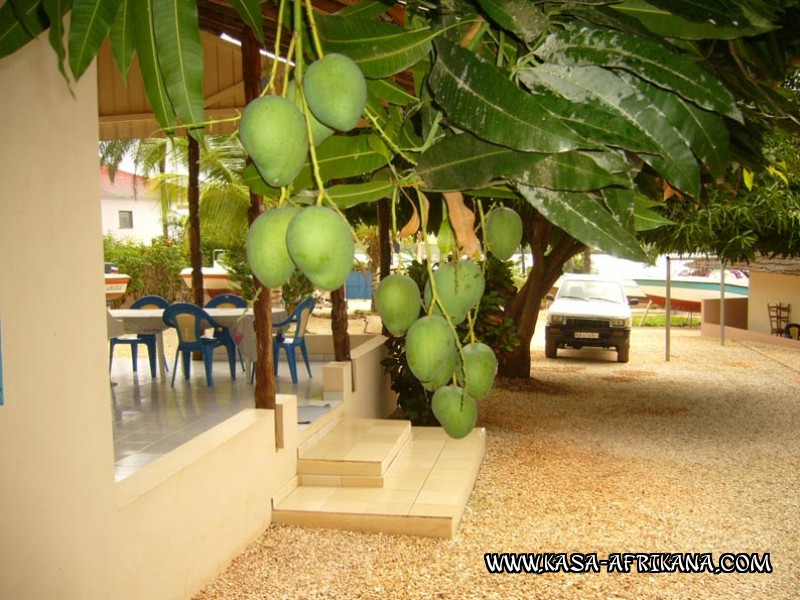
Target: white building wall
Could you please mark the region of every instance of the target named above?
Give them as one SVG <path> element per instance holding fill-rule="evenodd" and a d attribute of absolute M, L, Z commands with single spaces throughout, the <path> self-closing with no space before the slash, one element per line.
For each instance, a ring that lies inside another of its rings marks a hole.
<path fill-rule="evenodd" d="M 148 198 L 129 199 L 113 198 L 104 198 L 101 205 L 102 209 L 102 226 L 103 234 L 111 234 L 119 240 L 128 239 L 150 245 L 152 239 L 162 235 L 162 227 L 160 203 Z M 120 211 L 131 211 L 133 215 L 133 229 L 120 229 Z"/>

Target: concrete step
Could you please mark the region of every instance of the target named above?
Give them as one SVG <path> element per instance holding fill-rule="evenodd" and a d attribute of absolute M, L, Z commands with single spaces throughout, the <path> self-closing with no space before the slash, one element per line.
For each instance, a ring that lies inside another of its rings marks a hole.
<path fill-rule="evenodd" d="M 439 427 L 409 427 L 408 438 L 395 454 L 392 441 L 384 442 L 393 448 L 375 452 L 371 465 L 382 464 L 382 475 L 350 475 L 350 469 L 361 462 L 339 456 L 328 465 L 346 474 L 302 474 L 297 477 L 298 485 L 273 501 L 273 522 L 290 525 L 449 538 L 455 533 L 476 480 L 485 452 L 486 430 L 477 428 L 462 440 L 453 440 Z M 305 451 L 312 456 L 306 466 L 320 466 L 322 451 L 333 451 L 332 447 L 318 443 Z M 361 425 L 350 424 L 350 432 L 377 432 Z M 394 458 L 386 466 L 380 457 L 394 454 Z M 376 479 L 382 479 L 382 488 L 371 484 Z M 381 420 L 380 424 L 395 423 Z M 334 435 L 335 427 L 328 435 Z"/>

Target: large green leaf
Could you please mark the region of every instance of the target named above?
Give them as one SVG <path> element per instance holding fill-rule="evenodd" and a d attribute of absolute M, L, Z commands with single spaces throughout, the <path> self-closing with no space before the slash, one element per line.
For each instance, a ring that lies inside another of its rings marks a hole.
<path fill-rule="evenodd" d="M 713 23 L 719 26 L 734 27 L 740 26 L 747 21 L 743 12 L 736 2 L 715 0 L 650 0 L 650 4 L 669 11 L 673 14 L 694 22 L 705 23 Z"/>
<path fill-rule="evenodd" d="M 660 203 L 651 200 L 637 193 L 634 198 L 634 226 L 636 231 L 647 231 L 666 226 L 673 225 L 676 223 L 668 219 L 652 209 L 654 207 L 659 205 Z"/>
<path fill-rule="evenodd" d="M 718 177 L 722 175 L 731 159 L 728 147 L 728 130 L 722 117 L 715 113 L 703 110 L 673 94 L 666 93 L 653 87 L 632 75 L 621 74 L 621 79 L 647 96 L 652 106 L 667 118 L 688 146 L 700 160 L 708 166 L 712 174 Z"/>
<path fill-rule="evenodd" d="M 256 39 L 263 44 L 264 42 L 263 16 L 261 9 L 262 0 L 229 0 L 229 2 L 235 9 L 241 20 L 251 28 Z"/>
<path fill-rule="evenodd" d="M 627 259 L 643 262 L 647 261 L 648 257 L 634 236 L 615 219 L 600 203 L 593 195 L 582 193 L 560 192 L 520 184 L 518 188 L 523 197 L 545 218 L 553 224 L 562 229 L 574 238 L 590 247 Z"/>
<path fill-rule="evenodd" d="M 353 184 L 339 184 L 326 189 L 327 195 L 338 207 L 345 209 L 360 204 L 377 201 L 383 198 L 391 198 L 395 187 L 393 182 L 385 180 L 376 180 L 368 182 Z"/>
<path fill-rule="evenodd" d="M 59 70 L 69 86 L 69 78 L 65 68 L 66 50 L 64 43 L 65 31 L 63 20 L 64 15 L 70 10 L 72 4 L 72 0 L 43 0 L 43 6 L 51 25 L 48 36 L 50 44 L 57 56 Z"/>
<path fill-rule="evenodd" d="M 612 188 L 602 190 L 603 201 L 612 215 L 624 229 L 630 232 L 634 232 L 634 206 L 635 202 L 634 199 L 635 193 L 632 189 Z"/>
<path fill-rule="evenodd" d="M 716 79 L 690 59 L 669 50 L 665 47 L 642 37 L 588 26 L 580 27 L 570 26 L 565 29 L 549 35 L 544 44 L 537 49 L 537 55 L 545 61 L 568 65 L 595 65 L 626 70 L 658 86 L 672 91 L 701 107 L 718 112 L 741 122 L 743 118 L 730 92 Z"/>
<path fill-rule="evenodd" d="M 71 12 L 69 38 L 68 43 L 70 67 L 75 79 L 79 80 L 82 75 L 97 55 L 102 43 L 107 36 L 114 21 L 120 0 L 74 0 Z"/>
<path fill-rule="evenodd" d="M 0 8 L 0 58 L 15 52 L 32 40 L 49 26 L 49 22 L 47 16 L 40 0 L 18 0 L 14 2 L 6 1 Z"/>
<path fill-rule="evenodd" d="M 202 136 L 204 116 L 204 69 L 203 50 L 199 32 L 197 5 L 193 0 L 158 0 L 154 5 L 153 17 L 158 63 L 162 74 L 169 99 L 176 114 L 193 135 Z"/>
<path fill-rule="evenodd" d="M 528 0 L 478 0 L 478 3 L 488 16 L 501 27 L 512 32 L 527 43 L 531 43 L 546 30 L 548 23 L 547 16 L 541 8 Z"/>
<path fill-rule="evenodd" d="M 609 9 L 632 16 L 637 19 L 651 31 L 656 34 L 663 37 L 696 40 L 703 39 L 732 39 L 744 36 L 752 36 L 767 32 L 776 27 L 768 20 L 758 15 L 751 14 L 749 19 L 732 26 L 723 26 L 711 21 L 691 21 L 676 14 L 668 7 L 660 8 L 643 0 L 623 0 L 622 2 L 610 5 Z"/>
<path fill-rule="evenodd" d="M 122 81 L 126 82 L 129 69 L 135 53 L 135 45 L 133 19 L 131 15 L 132 3 L 137 0 L 121 0 L 116 17 L 110 32 L 110 43 L 113 57 L 121 76 Z"/>
<path fill-rule="evenodd" d="M 156 0 L 137 0 L 131 4 L 131 15 L 134 25 L 134 31 L 137 55 L 139 59 L 139 66 L 149 103 L 159 124 L 166 130 L 173 129 L 176 122 L 175 113 L 169 99 L 158 62 L 153 16 L 153 5 Z"/>
<path fill-rule="evenodd" d="M 316 150 L 316 156 L 319 167 L 320 177 L 324 183 L 334 179 L 342 179 L 364 175 L 372 172 L 387 163 L 386 157 L 372 147 L 369 140 L 370 135 L 358 135 L 356 136 L 333 136 L 320 145 Z M 310 187 L 315 185 L 309 159 L 293 183 L 295 190 Z"/>
<path fill-rule="evenodd" d="M 405 105 L 414 103 L 418 101 L 416 97 L 400 87 L 392 81 L 385 79 L 379 79 L 375 80 L 371 79 L 367 81 L 367 88 L 369 92 L 378 98 L 387 102 L 398 105 Z"/>
<path fill-rule="evenodd" d="M 643 159 L 653 166 L 676 187 L 694 195 L 699 192 L 700 178 L 699 170 L 694 156 L 674 126 L 663 115 L 652 106 L 652 100 L 635 88 L 627 84 L 620 76 L 609 70 L 598 67 L 580 67 L 575 69 L 578 73 L 570 79 L 537 77 L 539 82 L 549 86 L 569 100 L 580 103 L 592 103 L 608 111 L 614 112 L 637 127 L 642 136 L 654 142 L 658 155 L 642 154 Z M 666 93 L 648 85 L 652 94 Z"/>
<path fill-rule="evenodd" d="M 551 64 L 544 64 L 534 68 L 519 69 L 518 74 L 519 80 L 535 93 L 540 95 L 541 101 L 552 114 L 561 116 L 564 122 L 580 135 L 600 145 L 622 148 L 635 152 L 655 153 L 659 148 L 648 133 L 643 131 L 634 121 L 619 113 L 617 107 L 596 101 L 592 78 L 587 76 L 592 72 L 580 67 L 567 67 Z"/>
<path fill-rule="evenodd" d="M 429 84 L 436 101 L 444 110 L 451 121 L 485 140 L 519 150 L 541 152 L 562 152 L 592 145 L 577 135 L 559 119 L 543 108 L 538 98 L 525 92 L 512 83 L 500 70 L 480 59 L 473 53 L 441 38 L 436 43 L 437 57 L 429 78 Z"/>
<path fill-rule="evenodd" d="M 428 55 L 431 49 L 431 42 L 441 31 L 426 29 L 405 31 L 389 23 L 331 15 L 317 17 L 317 23 L 322 44 L 326 52 L 334 52 L 347 55 L 357 63 L 366 77 L 378 79 L 388 77 L 407 69 Z"/>
<path fill-rule="evenodd" d="M 372 19 L 385 13 L 391 6 L 394 2 L 390 0 L 362 0 L 362 1 L 345 7 L 341 10 L 335 13 L 336 15 L 345 16 L 352 18 L 365 19 Z"/>
<path fill-rule="evenodd" d="M 494 181 L 504 177 L 515 179 L 527 184 L 554 189 L 581 191 L 591 190 L 611 185 L 625 185 L 625 179 L 612 175 L 586 154 L 576 151 L 553 154 L 522 152 L 483 141 L 470 134 L 462 134 L 444 138 L 422 154 L 416 171 L 427 189 L 440 191 L 484 188 Z"/>

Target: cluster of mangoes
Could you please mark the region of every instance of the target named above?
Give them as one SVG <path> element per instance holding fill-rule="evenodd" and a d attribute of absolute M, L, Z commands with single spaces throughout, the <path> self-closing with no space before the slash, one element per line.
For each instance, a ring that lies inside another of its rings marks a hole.
<path fill-rule="evenodd" d="M 433 414 L 448 434 L 455 439 L 465 438 L 477 423 L 477 401 L 486 396 L 492 388 L 497 370 L 497 360 L 492 348 L 479 341 L 461 345 L 456 337 L 454 327 L 465 320 L 469 312 L 477 307 L 484 293 L 485 281 L 481 266 L 468 258 L 440 264 L 432 273 L 433 287 L 429 281 L 421 295 L 414 280 L 408 275 L 392 274 L 381 281 L 376 292 L 376 307 L 385 327 L 394 336 L 405 336 L 406 358 L 409 368 L 425 389 L 435 392 L 431 401 Z M 521 242 L 522 224 L 516 212 L 508 208 L 500 207 L 492 210 L 485 220 L 484 240 L 488 248 L 501 260 L 508 260 Z M 420 317 L 421 308 L 425 308 L 425 316 Z"/>
<path fill-rule="evenodd" d="M 355 249 L 354 240 L 348 223 L 336 210 L 322 206 L 310 206 L 303 208 L 287 205 L 267 210 L 254 220 L 248 232 L 246 247 L 249 265 L 260 282 L 270 288 L 280 287 L 287 282 L 296 268 L 300 269 L 317 289 L 327 291 L 338 289 L 344 284 L 352 269 Z"/>
<path fill-rule="evenodd" d="M 337 131 L 347 132 L 354 128 L 361 117 L 367 101 L 366 80 L 356 63 L 342 54 L 330 53 L 309 65 L 302 80 L 302 96 L 298 91 L 296 82 L 292 81 L 287 88 L 285 96 L 264 96 L 250 102 L 243 112 L 239 127 L 240 141 L 266 183 L 274 187 L 288 186 L 297 177 L 307 158 L 309 147 L 309 128 L 314 146 L 318 145 Z M 306 111 L 308 115 L 310 127 L 306 126 Z M 304 110 L 303 97 L 309 110 Z"/>

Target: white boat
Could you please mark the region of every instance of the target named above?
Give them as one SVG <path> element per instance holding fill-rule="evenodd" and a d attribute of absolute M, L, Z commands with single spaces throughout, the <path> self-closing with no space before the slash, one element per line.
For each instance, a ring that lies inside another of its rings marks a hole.
<path fill-rule="evenodd" d="M 125 294 L 130 278 L 128 275 L 120 273 L 114 272 L 112 273 L 105 273 L 105 277 L 106 297 L 107 301 L 116 299 L 121 297 Z"/>
<path fill-rule="evenodd" d="M 203 267 L 202 270 L 204 292 L 208 294 L 211 298 L 224 293 L 237 293 L 240 288 L 238 283 L 231 281 L 229 273 L 226 269 L 216 262 L 213 267 Z M 193 269 L 189 267 L 182 270 L 180 275 L 187 287 L 192 288 L 192 277 Z"/>
<path fill-rule="evenodd" d="M 707 275 L 676 275 L 670 277 L 670 304 L 672 309 L 687 312 L 700 312 L 702 300 L 720 298 L 722 285 L 720 271 L 716 270 Z M 659 277 L 647 276 L 635 277 L 635 282 L 650 301 L 659 306 L 666 306 L 667 286 L 666 273 Z M 749 296 L 749 277 L 741 271 L 735 270 L 726 270 L 724 280 L 725 290 L 724 294 L 726 299 L 745 298 Z"/>

